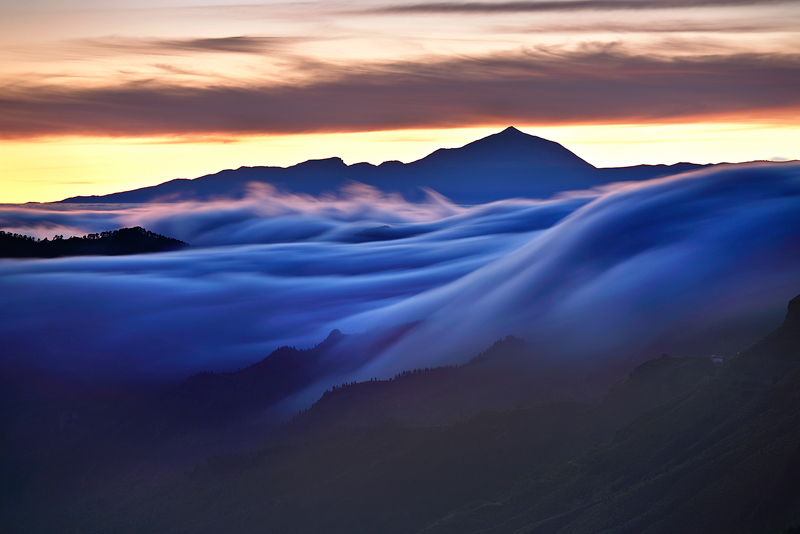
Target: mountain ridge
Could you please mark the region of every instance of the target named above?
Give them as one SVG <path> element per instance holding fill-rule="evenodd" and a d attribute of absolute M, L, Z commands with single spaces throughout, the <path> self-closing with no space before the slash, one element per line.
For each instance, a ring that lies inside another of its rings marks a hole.
<path fill-rule="evenodd" d="M 105 195 L 69 197 L 60 203 L 108 203 L 174 202 L 223 198 L 243 198 L 249 194 L 249 185 L 253 183 L 271 184 L 281 190 L 317 196 L 336 191 L 349 181 L 361 182 L 388 192 L 400 193 L 409 200 L 416 201 L 425 198 L 421 188 L 432 189 L 459 204 L 476 204 L 516 197 L 547 198 L 561 191 L 586 189 L 612 182 L 647 179 L 699 169 L 706 166 L 686 163 L 669 166 L 640 166 L 605 169 L 595 167 L 558 143 L 525 133 L 513 127 L 456 148 L 439 149 L 420 159 L 407 163 L 389 160 L 377 165 L 363 162 L 348 165 L 339 157 L 307 160 L 287 167 L 262 166 L 228 169 L 191 179 L 179 178 L 152 186 Z"/>

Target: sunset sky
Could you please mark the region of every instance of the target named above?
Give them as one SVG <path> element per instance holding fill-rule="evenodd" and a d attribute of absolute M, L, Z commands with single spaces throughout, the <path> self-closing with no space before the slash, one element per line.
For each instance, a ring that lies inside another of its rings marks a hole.
<path fill-rule="evenodd" d="M 52 201 L 75 195 L 109 193 L 245 165 L 289 165 L 311 158 L 340 156 L 347 162 L 419 159 L 438 147 L 459 146 L 512 124 L 526 132 L 558 141 L 598 167 L 651 163 L 742 161 L 761 159 L 800 159 L 800 2 L 739 0 L 585 0 L 503 1 L 347 0 L 339 2 L 267 2 L 183 0 L 29 0 L 0 3 L 0 202 Z"/>

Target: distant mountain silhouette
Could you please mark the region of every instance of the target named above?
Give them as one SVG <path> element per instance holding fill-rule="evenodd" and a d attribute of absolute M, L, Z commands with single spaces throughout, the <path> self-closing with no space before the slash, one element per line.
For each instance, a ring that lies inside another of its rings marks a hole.
<path fill-rule="evenodd" d="M 175 250 L 189 246 L 185 242 L 148 231 L 139 226 L 86 235 L 82 237 L 75 236 L 65 239 L 58 234 L 52 239 L 38 239 L 28 236 L 0 231 L 0 257 L 13 258 L 51 258 L 67 256 L 100 255 L 124 255 Z"/>
<path fill-rule="evenodd" d="M 500 132 L 472 142 L 460 148 L 450 149 L 439 149 L 424 158 L 413 163 L 416 166 L 455 165 L 465 162 L 479 165 L 489 160 L 492 164 L 509 167 L 520 165 L 538 166 L 544 168 L 560 168 L 595 169 L 593 166 L 559 144 L 542 138 L 524 133 L 513 127 L 509 127 Z"/>
<path fill-rule="evenodd" d="M 511 126 L 502 131 L 455 149 L 440 149 L 421 159 L 407 164 L 396 161 L 388 161 L 376 166 L 368 163 L 346 165 L 339 157 L 308 161 L 289 167 L 242 167 L 192 179 L 176 179 L 154 186 L 100 196 L 82 196 L 65 199 L 65 203 L 111 203 L 170 202 L 219 198 L 241 198 L 245 196 L 251 183 L 267 183 L 288 191 L 315 195 L 336 190 L 350 181 L 356 181 L 377 187 L 384 191 L 401 193 L 411 201 L 425 197 L 422 188 L 430 188 L 458 203 L 473 204 L 515 197 L 547 198 L 560 191 L 584 189 L 615 181 L 642 180 L 697 169 L 705 166 L 686 163 L 671 165 L 648 165 L 611 169 L 598 169 L 557 143 L 524 133 Z"/>

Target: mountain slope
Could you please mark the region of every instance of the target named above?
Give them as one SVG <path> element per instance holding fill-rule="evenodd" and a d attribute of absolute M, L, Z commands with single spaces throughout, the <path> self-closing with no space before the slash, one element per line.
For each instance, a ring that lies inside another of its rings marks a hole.
<path fill-rule="evenodd" d="M 427 533 L 482 532 L 571 533 L 586 532 L 615 534 L 687 532 L 776 533 L 800 522 L 800 370 L 795 366 L 770 367 L 774 379 L 765 382 L 757 366 L 771 364 L 755 357 L 764 346 L 781 347 L 785 355 L 800 352 L 795 297 L 783 326 L 726 364 L 715 377 L 705 379 L 694 388 L 671 401 L 646 412 L 618 430 L 613 441 L 570 462 L 545 478 L 530 479 L 520 488 L 512 489 L 500 498 L 504 507 L 457 511 L 423 530 Z"/>
<path fill-rule="evenodd" d="M 782 326 L 754 346 L 716 368 L 707 359 L 663 357 L 645 362 L 610 389 L 599 405 L 561 399 L 534 405 L 454 416 L 454 408 L 476 409 L 475 399 L 502 407 L 525 390 L 510 378 L 515 369 L 532 390 L 553 379 L 553 375 L 523 377 L 519 372 L 534 354 L 525 343 L 512 337 L 499 342 L 464 366 L 405 373 L 390 381 L 373 381 L 336 388 L 255 452 L 215 455 L 185 472 L 185 461 L 158 468 L 153 458 L 172 455 L 191 458 L 205 420 L 190 413 L 213 414 L 214 404 L 222 404 L 222 424 L 211 429 L 223 442 L 245 444 L 242 427 L 223 424 L 237 402 L 258 404 L 264 390 L 235 384 L 269 384 L 277 388 L 324 362 L 323 354 L 344 347 L 350 338 L 333 333 L 317 353 L 281 350 L 245 371 L 229 374 L 205 388 L 206 375 L 179 394 L 190 410 L 177 419 L 196 426 L 157 440 L 143 433 L 124 434 L 125 425 L 82 438 L 50 443 L 25 460 L 40 469 L 29 474 L 14 465 L 4 473 L 3 497 L 10 505 L 0 517 L 4 530 L 149 532 L 186 531 L 208 533 L 237 531 L 361 533 L 604 533 L 608 534 L 729 532 L 734 534 L 779 533 L 800 523 L 800 371 L 798 362 L 751 355 L 766 340 L 791 355 L 800 350 L 795 298 Z M 150 463 L 119 465 L 127 455 L 145 456 Z M 25 488 L 36 478 L 46 482 L 46 490 Z M 764 379 L 763 366 L 767 366 L 772 378 Z"/>
<path fill-rule="evenodd" d="M 800 383 L 796 374 L 784 384 L 760 393 L 740 384 L 711 379 L 692 392 L 648 412 L 621 429 L 614 441 L 567 463 L 546 476 L 529 478 L 525 483 L 496 497 L 503 507 L 457 510 L 422 531 L 426 532 L 451 533 L 483 532 L 488 533 L 522 532 L 531 533 L 651 533 L 690 532 L 777 533 L 800 519 L 800 461 L 797 456 L 800 451 Z"/>
<path fill-rule="evenodd" d="M 508 336 L 463 365 L 410 370 L 399 374 L 392 379 L 346 384 L 325 392 L 319 400 L 292 420 L 297 430 L 337 430 L 368 427 L 393 419 L 405 424 L 440 424 L 487 409 L 509 408 L 523 403 L 528 405 L 561 397 L 581 397 L 580 374 L 546 361 L 524 340 Z"/>
<path fill-rule="evenodd" d="M 559 399 L 569 398 L 584 402 L 594 402 L 602 396 L 602 402 L 597 408 L 597 430 L 605 435 L 643 411 L 671 399 L 717 371 L 709 359 L 692 357 L 674 358 L 666 356 L 640 364 L 628 377 L 609 388 L 617 377 L 616 369 L 583 369 L 550 361 L 539 354 L 524 340 L 509 335 L 463 365 L 406 371 L 391 379 L 348 384 L 329 390 L 313 405 L 293 418 L 293 426 L 299 430 L 337 430 L 368 427 L 393 419 L 403 424 L 416 425 L 442 424 L 486 410 L 508 409 Z"/>
<path fill-rule="evenodd" d="M 529 492 L 529 481 L 545 481 L 545 495 L 557 491 L 574 464 L 595 449 L 603 431 L 596 406 L 567 399 L 502 411 L 485 411 L 438 426 L 408 426 L 391 419 L 363 428 L 317 429 L 290 427 L 288 436 L 256 453 L 216 456 L 184 475 L 144 493 L 113 511 L 88 510 L 72 517 L 81 523 L 102 525 L 116 532 L 166 531 L 179 528 L 197 532 L 245 531 L 358 533 L 435 531 L 444 526 L 446 532 L 471 532 L 496 526 L 496 532 L 510 532 L 491 514 L 514 511 L 507 492 Z M 633 415 L 692 386 L 697 377 L 687 375 L 687 359 L 663 358 L 654 366 L 633 372 L 630 377 L 616 386 L 618 397 L 630 401 Z M 392 381 L 397 384 L 427 378 L 433 383 L 415 388 L 417 393 L 426 387 L 433 389 L 446 385 L 454 369 L 444 369 L 442 373 L 409 373 Z M 657 399 L 641 393 L 659 372 L 664 382 L 674 384 L 675 390 Z M 567 499 L 537 511 L 546 518 L 564 506 L 576 507 L 573 494 Z M 369 384 L 375 390 L 386 390 L 386 382 L 369 382 L 336 389 L 347 393 Z M 508 356 L 496 348 L 478 357 L 478 363 Z M 323 413 L 334 421 L 342 421 L 334 409 Z M 490 513 L 490 521 L 473 521 L 476 515 Z M 381 392 L 361 399 L 368 402 L 382 396 Z M 389 399 L 404 398 L 390 392 Z M 502 514 L 498 520 L 509 522 Z M 74 527 L 69 521 L 61 526 Z"/>
<path fill-rule="evenodd" d="M 790 301 L 785 319 L 781 326 L 741 353 L 741 359 L 766 358 L 795 362 L 800 362 L 800 295 Z"/>
<path fill-rule="evenodd" d="M 203 533 L 258 530 L 303 532 L 490 533 L 611 533 L 620 534 L 685 532 L 778 533 L 800 521 L 800 372 L 789 370 L 773 384 L 727 373 L 727 363 L 717 372 L 700 359 L 664 358 L 644 363 L 609 393 L 599 407 L 567 400 L 501 412 L 484 412 L 447 425 L 411 428 L 393 422 L 337 434 L 304 434 L 256 454 L 215 458 L 185 476 L 144 495 L 100 521 L 121 532 L 140 532 L 181 527 Z M 600 444 L 606 410 L 630 421 L 618 428 L 611 441 Z M 790 339 L 791 321 L 776 337 Z"/>

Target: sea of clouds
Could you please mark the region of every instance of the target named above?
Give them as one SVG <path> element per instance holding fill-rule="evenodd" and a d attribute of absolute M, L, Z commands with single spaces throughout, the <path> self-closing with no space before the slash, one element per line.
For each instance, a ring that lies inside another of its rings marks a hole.
<path fill-rule="evenodd" d="M 262 186 L 244 200 L 178 204 L 103 205 L 0 205 L 0 229 L 42 237 L 77 235 L 136 225 L 192 244 L 183 251 L 131 256 L 0 260 L 0 364 L 5 368 L 32 368 L 101 381 L 128 379 L 176 379 L 201 370 L 232 370 L 260 360 L 280 345 L 311 347 L 336 327 L 345 333 L 374 332 L 416 321 L 416 326 L 350 376 L 355 379 L 390 375 L 403 369 L 464 361 L 507 334 L 525 337 L 549 357 L 581 361 L 621 358 L 676 346 L 674 342 L 754 320 L 777 327 L 788 300 L 800 292 L 800 163 L 735 165 L 645 182 L 617 184 L 590 191 L 566 193 L 549 200 L 516 199 L 475 206 L 457 206 L 431 191 L 425 202 L 415 204 L 360 184 L 323 198 L 287 194 Z"/>

